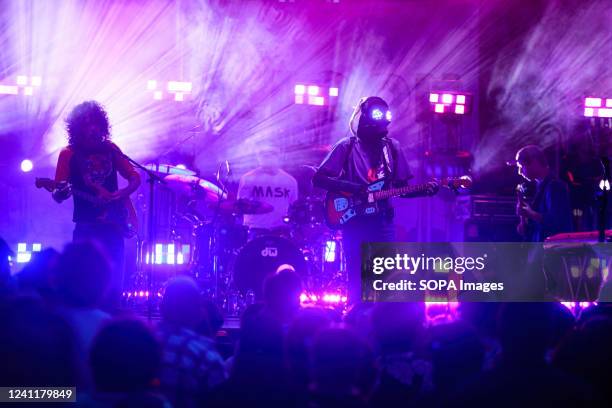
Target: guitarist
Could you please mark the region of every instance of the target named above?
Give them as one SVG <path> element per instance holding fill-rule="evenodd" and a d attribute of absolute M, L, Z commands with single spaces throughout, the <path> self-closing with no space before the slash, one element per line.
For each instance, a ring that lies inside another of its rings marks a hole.
<path fill-rule="evenodd" d="M 102 216 L 110 203 L 128 197 L 140 186 L 140 176 L 114 143 L 110 142 L 110 127 L 107 114 L 101 105 L 94 101 L 86 101 L 76 106 L 71 112 L 66 120 L 69 144 L 60 151 L 54 180 L 61 185 L 68 183 L 76 190 L 88 192 L 98 197 L 102 205 L 74 196 L 73 220 L 75 224 L 73 235 L 73 241 L 90 240 L 97 241 L 106 251 L 113 264 L 113 273 L 109 295 L 110 307 L 115 308 L 119 303 L 123 280 L 124 243 L 122 232 L 117 225 L 103 221 Z M 52 196 L 59 204 L 71 195 L 70 189 L 61 187 L 54 190 Z M 118 188 L 117 172 L 129 182 L 123 190 Z"/>
<path fill-rule="evenodd" d="M 521 220 L 516 231 L 528 242 L 540 242 L 552 235 L 563 232 L 570 232 L 572 228 L 572 213 L 568 188 L 566 184 L 552 175 L 544 152 L 537 146 L 529 145 L 520 149 L 516 155 L 516 163 L 519 175 L 529 182 L 534 182 L 536 186 L 536 192 L 530 203 L 519 198 L 517 205 L 517 214 Z"/>
<path fill-rule="evenodd" d="M 392 119 L 388 104 L 380 97 L 373 96 L 361 99 L 354 111 L 349 122 L 349 128 L 353 136 L 344 138 L 338 141 L 319 167 L 313 177 L 313 185 L 331 191 L 345 192 L 365 196 L 368 184 L 384 178 L 394 187 L 403 187 L 412 176 L 407 161 L 397 140 L 387 137 L 387 128 Z M 349 302 L 354 303 L 359 302 L 361 290 L 360 272 L 361 268 L 361 242 L 393 242 L 395 238 L 393 219 L 394 211 L 388 199 L 378 202 L 380 211 L 375 214 L 356 216 L 345 225 L 343 231 L 343 244 L 349 281 Z M 426 193 L 433 194 L 438 190 L 438 184 L 432 182 Z"/>

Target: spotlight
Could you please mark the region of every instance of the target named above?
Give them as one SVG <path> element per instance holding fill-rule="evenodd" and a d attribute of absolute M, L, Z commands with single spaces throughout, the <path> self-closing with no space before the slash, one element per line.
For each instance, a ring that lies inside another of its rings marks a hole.
<path fill-rule="evenodd" d="M 24 75 L 18 75 L 16 81 L 17 85 L 23 86 L 27 85 L 28 81 L 28 77 Z"/>
<path fill-rule="evenodd" d="M 392 118 L 392 114 L 391 111 L 387 111 L 386 114 L 386 120 L 390 122 L 391 122 Z"/>
<path fill-rule="evenodd" d="M 295 87 L 295 94 L 297 95 L 301 95 L 305 94 L 306 90 L 306 89 L 305 85 L 301 84 L 296 84 Z"/>
<path fill-rule="evenodd" d="M 28 159 L 24 159 L 21 163 L 20 167 L 22 172 L 30 172 L 33 168 L 33 163 L 32 161 Z"/>
<path fill-rule="evenodd" d="M 148 80 L 147 85 L 147 89 L 150 90 L 155 90 L 157 87 L 157 81 L 155 80 Z"/>

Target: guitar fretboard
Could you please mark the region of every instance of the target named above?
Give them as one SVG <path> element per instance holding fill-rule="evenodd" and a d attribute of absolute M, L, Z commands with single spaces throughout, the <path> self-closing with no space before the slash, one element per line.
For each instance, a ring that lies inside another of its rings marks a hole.
<path fill-rule="evenodd" d="M 395 188 L 374 192 L 373 195 L 375 200 L 381 200 L 399 196 L 406 194 L 414 194 L 423 193 L 429 189 L 429 183 L 423 183 L 425 184 L 409 185 L 403 187 Z M 439 184 L 442 186 L 447 186 L 447 180 L 445 179 Z"/>

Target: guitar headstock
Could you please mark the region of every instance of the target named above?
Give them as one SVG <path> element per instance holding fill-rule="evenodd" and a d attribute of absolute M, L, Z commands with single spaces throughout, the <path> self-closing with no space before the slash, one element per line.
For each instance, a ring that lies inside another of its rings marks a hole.
<path fill-rule="evenodd" d="M 455 177 L 444 179 L 442 184 L 452 190 L 456 192 L 460 190 L 467 190 L 472 187 L 473 181 L 471 177 L 467 175 L 464 175 L 460 177 Z"/>
<path fill-rule="evenodd" d="M 36 188 L 43 188 L 48 191 L 51 192 L 55 189 L 57 184 L 53 179 L 47 178 L 38 178 L 38 176 L 35 180 L 35 184 Z"/>

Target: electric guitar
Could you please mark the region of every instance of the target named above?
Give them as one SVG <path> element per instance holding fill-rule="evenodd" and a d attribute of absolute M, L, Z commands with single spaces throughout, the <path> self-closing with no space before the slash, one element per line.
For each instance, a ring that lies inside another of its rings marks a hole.
<path fill-rule="evenodd" d="M 375 181 L 368 186 L 365 194 L 353 194 L 342 192 L 336 192 L 328 191 L 325 200 L 325 217 L 327 225 L 334 230 L 343 227 L 355 217 L 360 216 L 368 216 L 373 215 L 379 212 L 378 201 L 407 194 L 422 195 L 428 195 L 435 194 L 440 186 L 448 188 L 456 191 L 459 189 L 467 189 L 471 187 L 472 181 L 468 175 L 456 178 L 447 178 L 443 179 L 439 182 L 430 182 L 422 184 L 412 185 L 396 188 L 385 188 L 385 179 Z"/>
<path fill-rule="evenodd" d="M 52 192 L 57 189 L 64 189 L 71 194 L 93 204 L 97 207 L 102 210 L 102 214 L 98 217 L 98 221 L 114 225 L 118 227 L 125 238 L 131 238 L 137 235 L 138 225 L 138 219 L 133 205 L 129 197 L 124 198 L 108 202 L 103 200 L 95 194 L 75 189 L 68 182 L 58 182 L 49 178 L 35 178 L 35 186 L 38 188 L 43 188 L 48 191 Z"/>

